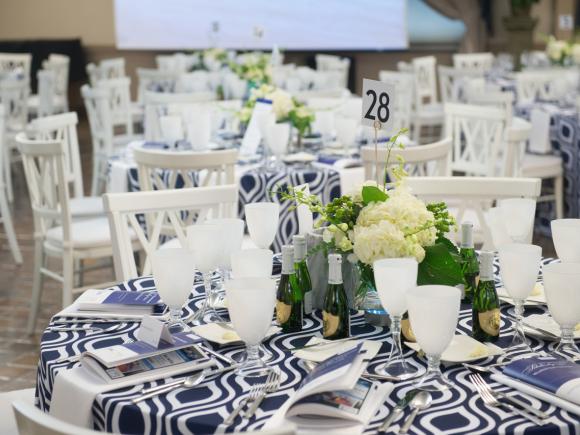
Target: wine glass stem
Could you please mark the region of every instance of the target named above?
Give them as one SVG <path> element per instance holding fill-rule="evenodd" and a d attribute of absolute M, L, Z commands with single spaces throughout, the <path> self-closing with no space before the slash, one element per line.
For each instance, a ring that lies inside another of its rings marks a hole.
<path fill-rule="evenodd" d="M 212 276 L 211 272 L 205 272 L 203 275 L 205 294 L 205 296 L 202 309 L 204 313 L 207 308 L 208 308 L 209 303 L 211 294 L 213 290 L 212 291 L 211 280 L 211 276 Z"/>
<path fill-rule="evenodd" d="M 170 324 L 177 323 L 181 320 L 181 308 L 171 307 L 170 308 Z"/>
<path fill-rule="evenodd" d="M 561 326 L 561 337 L 560 346 L 563 345 L 570 345 L 574 346 L 574 328 Z"/>
<path fill-rule="evenodd" d="M 247 348 L 247 361 L 251 361 L 258 360 L 259 358 L 259 345 L 249 345 L 248 343 Z"/>
<path fill-rule="evenodd" d="M 402 357 L 402 350 L 400 337 L 401 329 L 401 316 L 391 316 L 391 329 L 393 344 L 389 358 L 389 362 L 391 361 L 400 360 L 404 361 Z"/>
<path fill-rule="evenodd" d="M 427 367 L 427 374 L 437 374 L 441 375 L 440 366 L 440 356 L 438 355 L 427 355 L 428 366 Z"/>

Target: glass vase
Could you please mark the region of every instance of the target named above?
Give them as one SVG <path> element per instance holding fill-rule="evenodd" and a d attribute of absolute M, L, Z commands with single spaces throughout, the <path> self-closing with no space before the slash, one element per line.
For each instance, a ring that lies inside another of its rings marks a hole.
<path fill-rule="evenodd" d="M 376 326 L 390 326 L 390 320 L 388 315 L 382 305 L 378 294 L 376 288 L 372 266 L 364 264 L 359 262 L 357 266 L 359 277 L 359 283 L 355 295 L 355 307 L 360 310 L 364 311 L 365 319 L 367 323 Z"/>

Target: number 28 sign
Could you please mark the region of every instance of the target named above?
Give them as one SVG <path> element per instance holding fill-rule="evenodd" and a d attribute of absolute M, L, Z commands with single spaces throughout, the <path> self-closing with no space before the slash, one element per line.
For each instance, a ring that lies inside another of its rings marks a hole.
<path fill-rule="evenodd" d="M 362 112 L 362 120 L 360 124 L 380 129 L 384 129 L 388 128 L 391 120 L 392 97 L 394 90 L 392 86 L 386 83 L 379 81 L 367 79 L 363 79 Z"/>

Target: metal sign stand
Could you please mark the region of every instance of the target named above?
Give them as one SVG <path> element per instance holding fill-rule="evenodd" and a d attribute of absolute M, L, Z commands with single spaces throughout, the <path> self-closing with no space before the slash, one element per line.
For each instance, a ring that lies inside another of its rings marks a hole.
<path fill-rule="evenodd" d="M 376 175 L 377 187 L 381 186 L 384 183 L 381 183 L 380 178 L 380 166 L 378 156 L 378 133 L 382 126 L 381 122 L 375 120 L 373 124 L 374 130 L 374 135 L 375 157 L 375 169 Z"/>

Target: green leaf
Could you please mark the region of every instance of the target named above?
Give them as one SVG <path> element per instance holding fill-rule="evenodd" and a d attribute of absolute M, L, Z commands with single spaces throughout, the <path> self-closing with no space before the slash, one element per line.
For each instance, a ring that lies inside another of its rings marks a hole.
<path fill-rule="evenodd" d="M 372 202 L 384 202 L 389 196 L 382 190 L 375 186 L 364 186 L 362 190 L 362 195 L 363 203 L 365 206 Z"/>
<path fill-rule="evenodd" d="M 454 286 L 463 283 L 463 275 L 459 264 L 449 248 L 448 243 L 441 240 L 433 245 L 425 248 L 426 255 L 423 261 L 419 264 L 418 273 L 418 285 L 426 285 L 433 284 Z"/>

